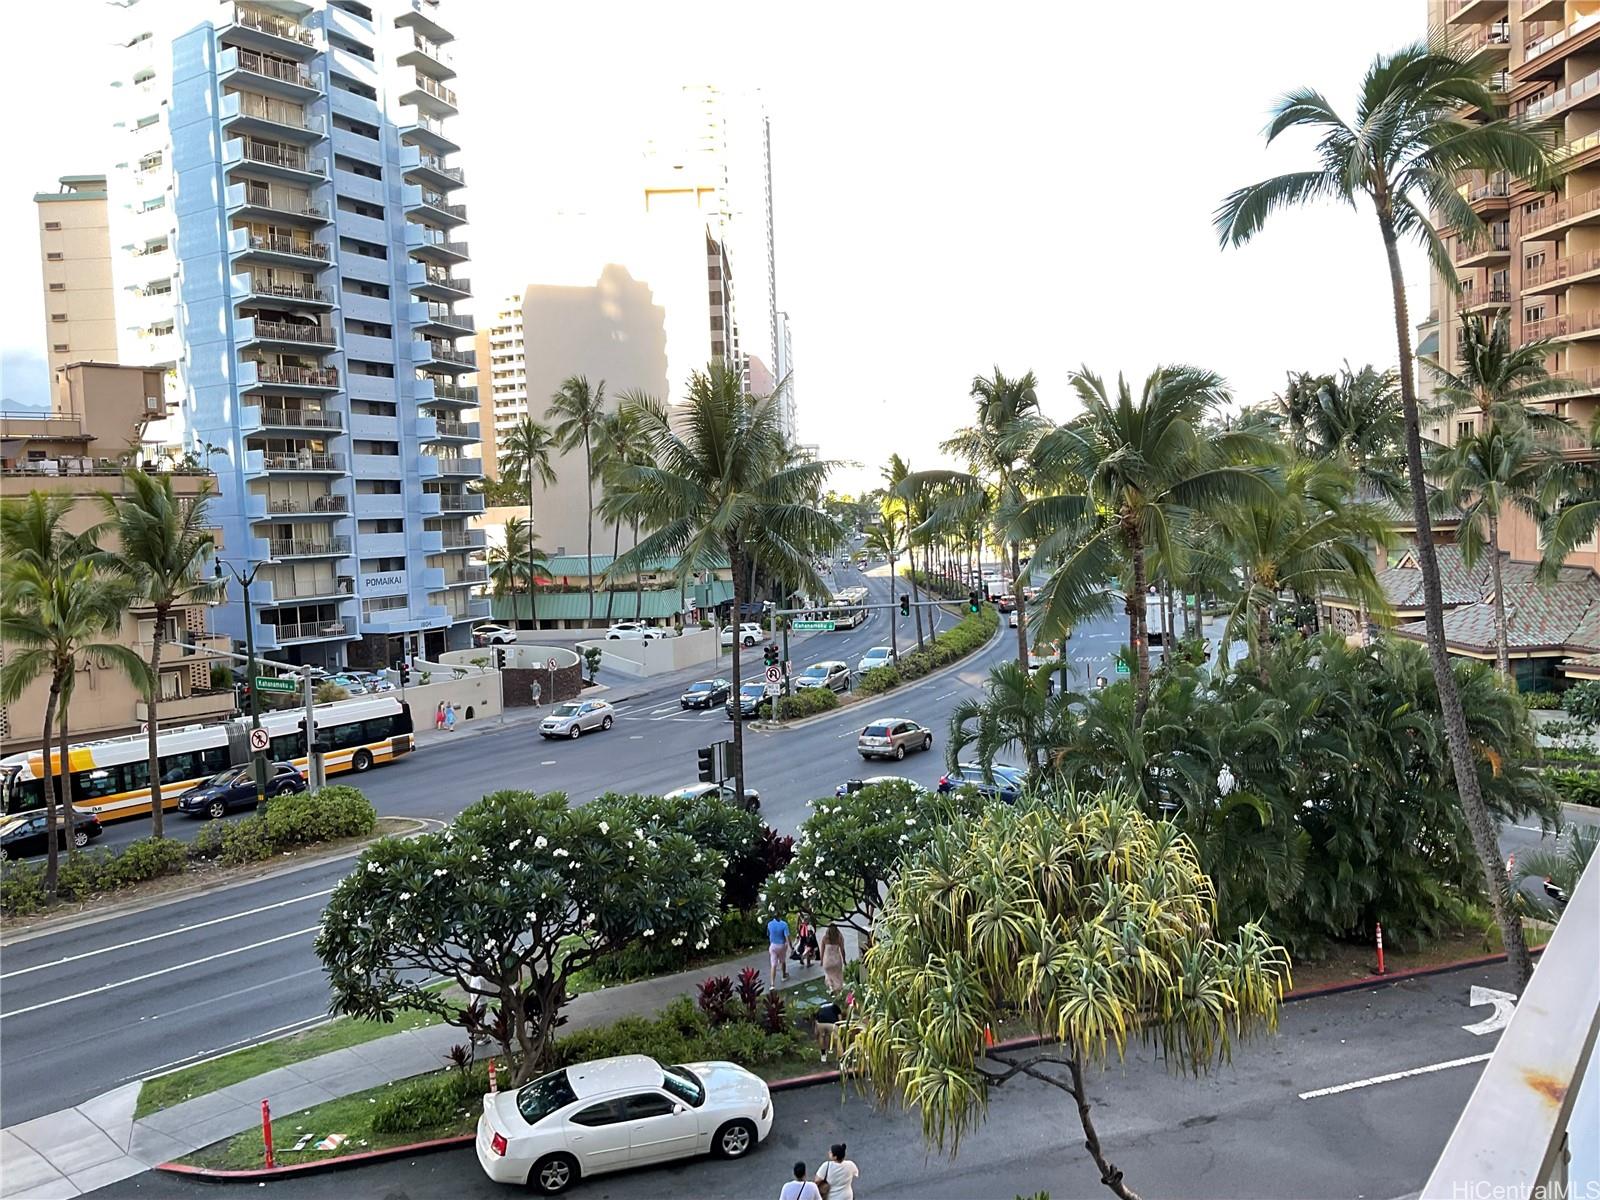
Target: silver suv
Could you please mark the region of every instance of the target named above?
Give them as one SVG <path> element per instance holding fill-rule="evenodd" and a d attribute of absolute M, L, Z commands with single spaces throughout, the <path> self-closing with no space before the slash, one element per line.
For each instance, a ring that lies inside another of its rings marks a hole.
<path fill-rule="evenodd" d="M 850 683 L 850 670 L 847 663 L 840 661 L 824 661 L 809 666 L 794 679 L 794 686 L 798 689 L 828 687 L 837 693 L 847 691 Z"/>
<path fill-rule="evenodd" d="M 907 719 L 892 718 L 874 721 L 862 730 L 858 738 L 858 752 L 864 759 L 881 758 L 903 759 L 908 751 L 927 751 L 933 747 L 933 735 L 929 729 Z"/>

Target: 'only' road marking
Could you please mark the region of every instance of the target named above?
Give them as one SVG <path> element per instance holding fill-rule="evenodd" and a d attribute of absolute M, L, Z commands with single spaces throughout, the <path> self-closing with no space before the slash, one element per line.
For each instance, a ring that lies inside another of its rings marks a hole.
<path fill-rule="evenodd" d="M 160 933 L 53 960 L 45 963 L 0 974 L 0 981 L 37 971 L 67 964 L 107 953 L 125 949 L 176 935 L 192 933 L 197 930 L 329 895 L 334 890 L 330 888 L 193 924 L 188 924 Z"/>
<path fill-rule="evenodd" d="M 1337 1094 L 1462 1066 L 1485 1062 L 1492 1056 L 1488 1053 L 1476 1055 L 1369 1078 L 1298 1094 L 1301 1101 Z"/>
<path fill-rule="evenodd" d="M 140 975 L 22 1008 L 0 1012 L 0 1021 L 9 1018 L 99 994 L 204 964 L 280 942 L 318 932 L 321 924 L 227 950 L 184 963 L 176 964 Z"/>

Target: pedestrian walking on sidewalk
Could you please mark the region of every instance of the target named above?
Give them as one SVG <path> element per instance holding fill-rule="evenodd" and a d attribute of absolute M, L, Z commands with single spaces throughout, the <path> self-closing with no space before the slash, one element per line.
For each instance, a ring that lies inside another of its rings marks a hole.
<path fill-rule="evenodd" d="M 784 981 L 788 982 L 787 958 L 790 948 L 790 931 L 787 921 L 780 915 L 774 912 L 767 926 L 769 941 L 769 989 L 776 989 L 780 970 Z"/>
<path fill-rule="evenodd" d="M 435 722 L 435 727 L 436 731 L 444 729 L 445 720 L 445 705 L 442 700 L 436 707 Z"/>
<path fill-rule="evenodd" d="M 831 1145 L 829 1158 L 819 1167 L 816 1178 L 824 1200 L 854 1200 L 853 1183 L 860 1173 L 857 1165 L 846 1157 L 846 1144 L 839 1143 Z"/>
<path fill-rule="evenodd" d="M 456 724 L 455 706 L 451 703 L 447 703 L 444 708 L 444 721 L 446 732 L 453 732 Z"/>
<path fill-rule="evenodd" d="M 842 990 L 844 985 L 845 946 L 842 932 L 836 924 L 830 923 L 823 935 L 821 945 L 821 962 L 828 990 L 836 994 Z"/>
<path fill-rule="evenodd" d="M 816 1183 L 807 1178 L 806 1164 L 802 1161 L 793 1165 L 793 1181 L 784 1184 L 780 1191 L 779 1200 L 824 1200 Z"/>

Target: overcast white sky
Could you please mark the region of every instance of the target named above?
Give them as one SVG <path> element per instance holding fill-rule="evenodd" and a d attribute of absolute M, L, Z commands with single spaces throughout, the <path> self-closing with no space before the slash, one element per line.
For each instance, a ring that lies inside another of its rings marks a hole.
<path fill-rule="evenodd" d="M 1246 251 L 1218 250 L 1209 215 L 1231 188 L 1310 163 L 1310 143 L 1293 138 L 1266 152 L 1260 134 L 1270 102 L 1288 86 L 1313 85 L 1347 108 L 1369 58 L 1422 34 L 1423 0 L 1237 0 L 1204 6 L 1177 0 L 968 5 L 828 3 L 768 5 L 452 0 L 447 19 L 456 31 L 463 151 L 478 313 L 537 275 L 542 214 L 584 207 L 634 165 L 654 97 L 687 82 L 762 88 L 772 119 L 777 286 L 793 324 L 802 438 L 870 468 L 838 479 L 853 488 L 893 451 L 934 466 L 939 441 L 968 417 L 970 378 L 993 368 L 1037 371 L 1047 412 L 1069 416 L 1067 373 L 1078 365 L 1139 376 L 1158 362 L 1193 361 L 1224 373 L 1244 403 L 1272 394 L 1288 369 L 1332 368 L 1345 359 L 1393 364 L 1395 354 L 1384 264 L 1370 213 L 1338 209 L 1282 216 Z M 11 125 L 9 185 L 0 196 L 5 266 L 14 284 L 0 295 L 0 399 L 43 401 L 43 321 L 32 194 L 63 174 L 104 170 L 109 142 L 102 0 L 56 0 L 11 11 L 13 44 L 42 51 L 13 57 L 10 84 L 24 118 Z M 1427 308 L 1424 263 L 1416 252 L 1407 259 L 1414 320 Z M 197 20 L 214 6 L 192 0 Z"/>

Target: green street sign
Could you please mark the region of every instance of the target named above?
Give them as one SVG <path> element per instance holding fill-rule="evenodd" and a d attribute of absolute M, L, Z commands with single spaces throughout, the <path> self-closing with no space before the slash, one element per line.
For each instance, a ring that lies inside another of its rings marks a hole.
<path fill-rule="evenodd" d="M 288 677 L 279 677 L 257 676 L 254 680 L 254 686 L 257 691 L 265 693 L 287 693 L 292 694 L 301 691 L 301 685 L 298 679 Z"/>
<path fill-rule="evenodd" d="M 795 620 L 792 624 L 792 630 L 799 632 L 811 631 L 832 632 L 836 627 L 835 622 L 831 620 Z"/>
<path fill-rule="evenodd" d="M 1130 666 L 1124 661 L 1119 659 L 1116 664 L 1116 669 L 1115 673 L 1120 676 L 1131 675 Z"/>

